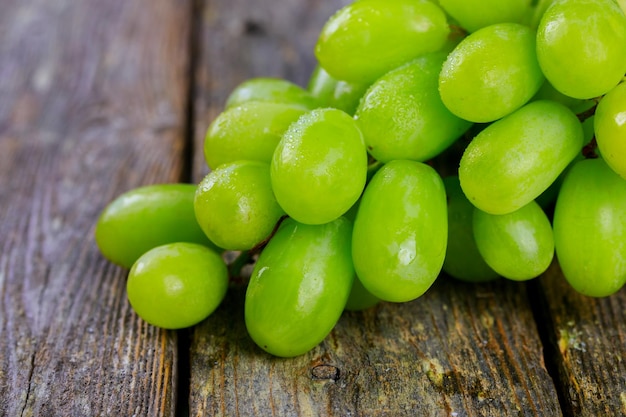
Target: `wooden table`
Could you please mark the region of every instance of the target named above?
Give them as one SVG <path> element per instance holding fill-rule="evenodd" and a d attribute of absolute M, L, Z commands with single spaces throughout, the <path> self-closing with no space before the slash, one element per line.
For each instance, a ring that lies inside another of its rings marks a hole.
<path fill-rule="evenodd" d="M 125 296 L 126 271 L 103 260 L 93 240 L 94 221 L 104 206 L 119 194 L 137 186 L 167 182 L 198 182 L 207 171 L 201 150 L 206 127 L 221 110 L 228 92 L 241 81 L 254 76 L 279 76 L 304 85 L 314 65 L 313 45 L 324 20 L 348 0 L 177 0 L 0 0 L 0 416 L 212 416 L 370 416 L 531 416 L 602 416 L 626 414 L 626 290 L 604 300 L 579 296 L 566 285 L 556 263 L 545 275 L 527 284 L 501 281 L 477 286 L 441 279 L 424 297 L 407 304 L 384 304 L 365 312 L 345 314 L 329 337 L 310 353 L 294 359 L 274 359 L 257 348 L 247 336 L 242 318 L 242 288 L 231 290 L 219 310 L 200 325 L 184 331 L 163 331 L 145 324 L 131 310 Z"/>

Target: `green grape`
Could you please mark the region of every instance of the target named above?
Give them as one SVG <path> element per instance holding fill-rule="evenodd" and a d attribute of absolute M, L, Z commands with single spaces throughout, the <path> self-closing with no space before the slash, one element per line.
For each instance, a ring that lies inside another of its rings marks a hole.
<path fill-rule="evenodd" d="M 465 29 L 470 32 L 474 32 L 484 27 L 499 23 L 524 23 L 531 12 L 531 0 L 440 0 L 441 7 L 461 25 Z"/>
<path fill-rule="evenodd" d="M 105 207 L 98 218 L 95 228 L 95 240 L 103 256 L 113 263 L 128 268 L 144 253 L 153 248 L 167 243 L 180 242 L 199 243 L 218 251 L 217 246 L 206 237 L 196 220 L 193 205 L 196 186 L 192 184 L 159 184 L 140 187 L 129 191 L 119 196 Z"/>
<path fill-rule="evenodd" d="M 550 101 L 535 101 L 530 103 L 508 116 L 491 124 L 478 134 L 467 147 L 461 159 L 459 169 L 459 177 L 462 189 L 472 204 L 489 214 L 505 214 L 510 213 L 528 204 L 548 188 L 580 151 L 583 143 L 583 132 L 581 124 L 573 112 L 561 104 Z"/>
<path fill-rule="evenodd" d="M 276 148 L 271 165 L 271 180 L 274 193 L 279 204 L 289 216 L 302 223 L 311 224 L 321 224 L 334 220 L 343 214 L 356 202 L 365 186 L 367 170 L 367 155 L 361 132 L 357 128 L 356 123 L 348 114 L 336 109 L 317 109 L 306 114 L 290 126 Z"/>
<path fill-rule="evenodd" d="M 289 104 L 253 101 L 227 109 L 212 122 L 207 131 L 204 144 L 204 155 L 208 165 L 212 170 L 222 164 L 239 160 L 253 160 L 265 162 L 269 164 L 276 146 L 289 125 L 294 122 L 308 110 Z"/>
<path fill-rule="evenodd" d="M 332 100 L 338 81 L 329 74 L 318 64 L 314 69 L 309 79 L 307 89 L 313 97 L 315 97 L 322 107 L 329 107 L 328 103 Z"/>
<path fill-rule="evenodd" d="M 444 186 L 441 178 L 433 168 L 420 162 L 405 160 L 395 160 L 386 164 L 375 174 L 362 196 L 354 225 L 352 245 L 352 256 L 357 275 L 369 292 L 382 300 L 396 302 L 410 301 L 424 294 L 434 282 L 440 272 L 445 256 L 448 233 L 447 229 L 446 198 Z"/>
<path fill-rule="evenodd" d="M 626 180 L 626 83 L 622 83 L 612 90 L 605 96 L 601 100 L 597 107 L 594 119 L 594 126 L 597 144 L 604 159 L 609 166 L 618 174 Z"/>
<path fill-rule="evenodd" d="M 486 213 L 478 209 L 474 209 L 473 218 L 473 227 L 476 244 L 480 253 L 490 267 L 503 277 L 513 280 L 520 281 L 534 278 L 545 272 L 551 263 L 554 256 L 554 239 L 551 225 L 549 219 L 541 208 L 534 200 L 512 213 L 501 215 L 494 215 Z"/>
<path fill-rule="evenodd" d="M 345 306 L 345 310 L 352 311 L 359 311 L 367 309 L 372 307 L 378 304 L 381 300 L 377 297 L 370 293 L 363 285 L 357 275 L 356 277 L 355 275 L 349 296 Z"/>
<path fill-rule="evenodd" d="M 616 293 L 626 282 L 626 181 L 609 168 L 601 158 L 580 161 L 573 166 L 561 186 L 554 213 L 553 224 L 557 257 L 565 278 L 576 291 L 589 296 L 602 297 Z"/>
<path fill-rule="evenodd" d="M 234 89 L 226 100 L 226 109 L 238 106 L 245 102 L 254 101 L 271 102 L 295 105 L 311 110 L 320 106 L 317 100 L 306 90 L 298 85 L 286 80 L 278 78 L 258 77 L 243 82 Z"/>
<path fill-rule="evenodd" d="M 537 30 L 537 56 L 542 70 L 546 77 L 558 91 L 568 96 L 581 99 L 593 98 L 605 94 L 618 84 L 626 71 L 626 17 L 618 5 L 612 0 L 555 0 L 548 7 L 542 17 Z"/>
<path fill-rule="evenodd" d="M 208 174 L 198 186 L 194 202 L 194 209 L 197 220 L 205 234 L 220 247 L 231 250 L 245 250 L 250 249 L 266 238 L 271 233 L 280 217 L 284 215 L 273 194 L 271 185 L 269 164 L 256 161 L 237 161 L 222 165 Z"/>
<path fill-rule="evenodd" d="M 446 53 L 432 53 L 423 56 L 382 76 L 371 86 L 361 101 L 355 114 L 355 118 L 363 134 L 368 151 L 377 160 L 385 162 L 397 159 L 407 159 L 419 161 L 425 161 L 439 154 L 467 130 L 472 124 L 459 118 L 451 113 L 442 102 L 437 89 L 439 73 L 446 57 Z"/>
<path fill-rule="evenodd" d="M 561 93 L 552 86 L 548 80 L 545 80 L 541 87 L 537 92 L 532 98 L 531 101 L 544 100 L 549 100 L 558 102 L 573 110 L 574 112 L 578 113 L 578 109 L 587 105 L 589 105 L 589 103 L 593 104 L 593 101 L 585 100 L 578 99 L 567 96 Z"/>
<path fill-rule="evenodd" d="M 127 292 L 129 301 L 134 310 L 143 320 L 152 325 L 168 329 L 178 329 L 193 326 L 208 317 L 221 303 L 227 291 L 228 285 L 228 275 L 226 266 L 220 255 L 208 248 L 198 244 L 177 242 L 156 247 L 143 254 L 135 263 L 130 270 L 127 283 Z"/>
<path fill-rule="evenodd" d="M 448 241 L 445 258 L 442 269 L 451 276 L 457 279 L 470 282 L 486 282 L 500 277 L 485 261 L 479 251 L 474 238 L 472 222 L 474 207 L 463 194 L 458 177 L 450 176 L 443 179 L 447 195 L 448 233 Z"/>
<path fill-rule="evenodd" d="M 245 323 L 250 336 L 258 346 L 275 356 L 290 357 L 301 355 L 318 345 L 330 332 L 340 317 L 348 299 L 354 276 L 354 270 L 350 255 L 351 222 L 341 217 L 331 222 L 321 225 L 303 225 L 291 219 L 285 220 L 260 255 L 252 273 L 245 297 Z"/>
<path fill-rule="evenodd" d="M 517 23 L 502 23 L 489 26 L 479 30 L 468 36 L 451 52 L 443 66 L 439 79 L 439 89 L 443 103 L 451 112 L 464 119 L 475 122 L 490 122 L 504 117 L 528 102 L 541 86 L 544 79 L 537 61 L 535 45 L 535 33 L 527 27 Z"/>
<path fill-rule="evenodd" d="M 326 23 L 322 29 L 315 48 L 315 54 L 322 67 L 336 79 L 365 84 L 371 83 L 387 72 L 425 53 L 437 51 L 445 44 L 449 31 L 445 13 L 434 3 L 424 0 L 362 0 L 346 6 L 335 13 Z"/>
<path fill-rule="evenodd" d="M 368 84 L 359 84 L 336 80 L 329 75 L 321 66 L 317 66 L 309 81 L 309 90 L 314 97 L 324 106 L 339 109 L 351 115 L 355 112 L 360 101 L 369 86 Z"/>

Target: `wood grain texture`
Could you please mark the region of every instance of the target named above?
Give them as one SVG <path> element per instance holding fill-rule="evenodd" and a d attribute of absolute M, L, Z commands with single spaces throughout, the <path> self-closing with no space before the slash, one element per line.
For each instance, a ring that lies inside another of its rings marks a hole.
<path fill-rule="evenodd" d="M 244 288 L 233 288 L 218 312 L 193 330 L 190 358 L 191 364 L 190 415 L 243 416 L 365 416 L 369 415 L 408 416 L 463 416 L 524 415 L 557 416 L 561 414 L 554 385 L 543 363 L 542 348 L 523 284 L 503 282 L 477 286 L 442 280 L 422 298 L 407 304 L 386 304 L 362 313 L 345 313 L 329 338 L 308 354 L 292 359 L 275 358 L 258 349 L 247 335 L 243 317 Z M 208 170 L 202 154 L 204 135 L 209 124 L 222 111 L 225 98 L 237 84 L 251 77 L 262 76 L 282 77 L 305 86 L 314 65 L 313 46 L 324 21 L 346 1 L 282 1 L 280 7 L 268 0 L 254 2 L 216 0 L 204 3 L 199 23 L 194 104 L 194 180 L 199 181 Z"/>
<path fill-rule="evenodd" d="M 626 415 L 626 287 L 612 296 L 600 299 L 583 296 L 572 289 L 564 278 L 556 261 L 541 280 L 541 287 L 544 298 L 544 323 L 550 342 L 548 359 L 553 362 L 559 376 L 558 384 L 563 400 L 564 411 L 571 416 L 611 416 Z"/>
<path fill-rule="evenodd" d="M 423 297 L 413 302 L 400 304 L 384 303 L 368 311 L 345 313 L 334 330 L 324 342 L 307 354 L 291 359 L 274 358 L 255 346 L 246 333 L 243 317 L 243 289 L 233 290 L 221 308 L 195 331 L 191 355 L 191 415 L 250 416 L 310 415 L 315 416 L 363 416 L 376 415 L 399 416 L 561 416 L 555 389 L 543 363 L 541 348 L 523 286 L 508 282 L 477 285 L 463 284 L 442 279 Z"/>
<path fill-rule="evenodd" d="M 184 130 L 188 73 L 188 24 L 191 8 L 187 1 L 143 0 L 82 1 L 2 0 L 0 18 L 0 245 L 0 416 L 174 415 L 177 335 L 147 326 L 131 311 L 125 296 L 126 271 L 111 265 L 100 256 L 93 239 L 93 227 L 101 208 L 122 192 L 139 185 L 179 180 L 183 169 Z"/>

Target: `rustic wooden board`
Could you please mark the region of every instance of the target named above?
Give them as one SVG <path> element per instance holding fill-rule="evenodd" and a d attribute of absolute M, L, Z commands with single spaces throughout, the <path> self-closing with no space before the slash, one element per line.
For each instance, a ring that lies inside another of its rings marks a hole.
<path fill-rule="evenodd" d="M 93 227 L 100 210 L 119 193 L 143 184 L 178 181 L 182 175 L 188 80 L 188 49 L 191 6 L 189 1 L 147 0 L 89 0 L 78 2 L 38 0 L 0 0 L 0 242 L 0 416 L 174 415 L 177 385 L 177 334 L 147 326 L 132 312 L 125 297 L 126 272 L 101 258 L 93 240 Z"/>
<path fill-rule="evenodd" d="M 557 263 L 554 263 L 540 282 L 544 297 L 544 323 L 549 341 L 547 345 L 548 354 L 547 358 L 553 363 L 558 375 L 558 385 L 563 404 L 564 412 L 573 416 L 609 416 L 626 415 L 626 287 L 613 296 L 600 299 L 583 296 L 572 289 L 564 279 Z"/>
<path fill-rule="evenodd" d="M 353 416 L 360 415 L 418 416 L 534 415 L 557 416 L 561 414 L 555 388 L 543 362 L 542 348 L 524 285 L 508 281 L 475 286 L 442 279 L 426 296 L 407 304 L 384 304 L 363 313 L 346 313 L 328 338 L 312 352 L 294 359 L 274 358 L 258 349 L 247 335 L 243 321 L 243 287 L 233 289 L 217 312 L 193 330 L 191 350 L 190 415 L 246 416 L 291 415 Z M 312 1 L 296 0 L 281 2 L 280 7 L 268 0 L 251 3 L 243 0 L 205 2 L 199 15 L 194 97 L 195 154 L 194 159 L 194 178 L 197 182 L 208 171 L 202 155 L 203 139 L 208 125 L 222 110 L 225 98 L 238 83 L 254 76 L 277 76 L 305 85 L 315 63 L 312 48 L 324 20 L 347 1 Z"/>

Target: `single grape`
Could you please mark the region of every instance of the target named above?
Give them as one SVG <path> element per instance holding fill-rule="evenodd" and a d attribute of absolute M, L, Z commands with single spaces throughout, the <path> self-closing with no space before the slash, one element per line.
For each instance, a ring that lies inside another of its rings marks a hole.
<path fill-rule="evenodd" d="M 498 274 L 486 263 L 479 251 L 474 238 L 473 227 L 473 217 L 474 207 L 467 199 L 463 193 L 457 176 L 447 176 L 443 180 L 447 195 L 448 233 L 448 240 L 445 258 L 442 269 L 451 276 L 457 279 L 470 282 L 482 282 L 489 281 L 499 278 Z"/>
<path fill-rule="evenodd" d="M 528 102 L 541 86 L 544 79 L 537 61 L 535 43 L 535 32 L 526 26 L 514 23 L 502 23 L 488 26 L 469 35 L 451 52 L 443 66 L 439 79 L 439 89 L 442 101 L 451 112 L 464 119 L 475 122 L 490 122 L 504 117 Z"/>
<path fill-rule="evenodd" d="M 594 127 L 597 143 L 603 158 L 612 169 L 623 178 L 626 179 L 626 83 L 621 83 L 602 98 L 596 110 L 594 121 Z"/>
<path fill-rule="evenodd" d="M 267 163 L 255 161 L 237 161 L 230 163 L 224 164 L 209 173 L 199 184 L 195 195 L 194 208 L 197 220 L 205 234 L 220 247 L 231 250 L 245 250 L 250 249 L 268 237 L 284 212 L 278 204 L 272 192 L 269 167 Z"/>
<path fill-rule="evenodd" d="M 626 72 L 626 17 L 618 5 L 612 0 L 555 0 L 547 8 L 539 24 L 537 31 L 537 56 L 542 70 L 546 77 L 558 91 L 568 96 L 581 99 L 593 98 L 605 94 L 618 84 Z"/>
<path fill-rule="evenodd" d="M 354 116 L 363 134 L 368 151 L 375 159 L 384 162 L 399 159 L 407 159 L 419 161 L 425 161 L 439 154 L 467 130 L 472 124 L 452 114 L 442 103 L 438 90 L 438 78 L 443 63 L 446 58 L 446 53 L 427 54 L 384 75 L 372 85 L 362 99 Z"/>
<path fill-rule="evenodd" d="M 595 297 L 604 297 L 617 292 L 626 282 L 626 181 L 609 168 L 601 158 L 578 161 L 570 170 L 561 187 L 554 212 L 553 224 L 557 257 L 565 278 L 574 289 L 583 294 Z"/>
<path fill-rule="evenodd" d="M 501 276 L 512 280 L 521 281 L 534 278 L 545 272 L 551 263 L 554 256 L 554 241 L 552 229 L 549 219 L 541 208 L 534 200 L 512 213 L 501 215 L 494 215 L 486 213 L 478 209 L 474 209 L 473 218 L 473 227 L 476 244 L 480 253 L 488 265 Z"/>
<path fill-rule="evenodd" d="M 525 23 L 531 12 L 531 0 L 440 0 L 440 6 L 464 28 L 470 32 L 474 32 L 484 27 L 499 23 Z"/>
<path fill-rule="evenodd" d="M 308 88 L 311 93 L 320 103 L 321 107 L 332 107 L 343 111 L 351 115 L 353 115 L 362 97 L 367 90 L 370 84 L 360 84 L 337 80 L 333 78 L 322 67 L 318 65 L 314 71 L 310 79 Z"/>
<path fill-rule="evenodd" d="M 581 124 L 573 112 L 561 104 L 550 101 L 533 101 L 512 114 L 491 124 L 478 134 L 467 147 L 461 159 L 459 169 L 459 177 L 462 189 L 472 204 L 489 214 L 505 214 L 510 213 L 528 204 L 548 188 L 581 150 L 583 142 L 583 130 Z"/>
<path fill-rule="evenodd" d="M 227 99 L 225 107 L 227 109 L 238 106 L 246 102 L 252 101 L 273 102 L 300 106 L 305 109 L 310 110 L 317 108 L 319 104 L 315 98 L 305 89 L 287 80 L 278 78 L 262 77 L 247 80 L 237 86 L 231 93 Z"/>
<path fill-rule="evenodd" d="M 238 106 L 229 108 L 219 115 L 210 125 L 205 136 L 204 149 L 205 160 L 210 168 L 214 169 L 223 164 L 240 160 L 252 160 L 265 162 L 269 164 L 277 144 L 288 127 L 308 110 L 301 107 L 289 104 L 255 101 L 242 103 Z"/>
<path fill-rule="evenodd" d="M 362 196 L 354 225 L 352 245 L 352 257 L 357 274 L 366 289 L 381 300 L 397 302 L 411 301 L 424 294 L 434 282 L 440 272 L 445 256 L 448 232 L 447 227 L 446 200 L 445 190 L 441 178 L 433 168 L 420 162 L 405 160 L 394 160 L 386 164 L 375 174 Z"/>
<path fill-rule="evenodd" d="M 306 114 L 290 126 L 276 148 L 271 165 L 271 182 L 277 201 L 287 214 L 303 224 L 320 224 L 329 222 L 344 214 L 358 199 L 365 185 L 367 170 L 367 155 L 361 133 L 352 117 L 337 109 L 317 109 Z"/>
<path fill-rule="evenodd" d="M 346 6 L 335 13 L 326 23 L 322 29 L 315 48 L 315 54 L 321 66 L 336 79 L 365 84 L 371 83 L 387 72 L 425 53 L 437 51 L 445 44 L 449 31 L 445 14 L 437 4 L 424 0 L 362 0 Z"/>
<path fill-rule="evenodd" d="M 222 302 L 228 287 L 228 275 L 226 266 L 220 255 L 210 249 L 198 244 L 178 242 L 156 247 L 143 254 L 135 263 L 130 270 L 127 283 L 127 292 L 129 301 L 134 310 L 143 320 L 152 325 L 168 329 L 178 329 L 193 326 L 208 317 Z"/>
<path fill-rule="evenodd" d="M 303 225 L 291 219 L 285 220 L 262 252 L 255 266 L 246 292 L 245 303 L 245 323 L 250 336 L 258 346 L 275 356 L 290 357 L 301 355 L 318 345 L 330 332 L 340 317 L 351 289 L 354 273 L 350 254 L 351 222 L 342 217 L 322 225 Z"/>
<path fill-rule="evenodd" d="M 153 248 L 167 243 L 180 242 L 198 243 L 219 251 L 217 246 L 206 237 L 196 220 L 193 205 L 196 188 L 195 184 L 156 184 L 136 188 L 119 196 L 105 207 L 98 218 L 95 228 L 95 240 L 103 256 L 115 264 L 128 268 L 144 253 Z"/>
<path fill-rule="evenodd" d="M 377 297 L 370 293 L 363 285 L 358 277 L 359 276 L 355 276 L 353 282 L 350 293 L 348 299 L 346 303 L 345 310 L 352 311 L 359 311 L 367 309 L 372 307 L 378 304 L 381 300 Z"/>

